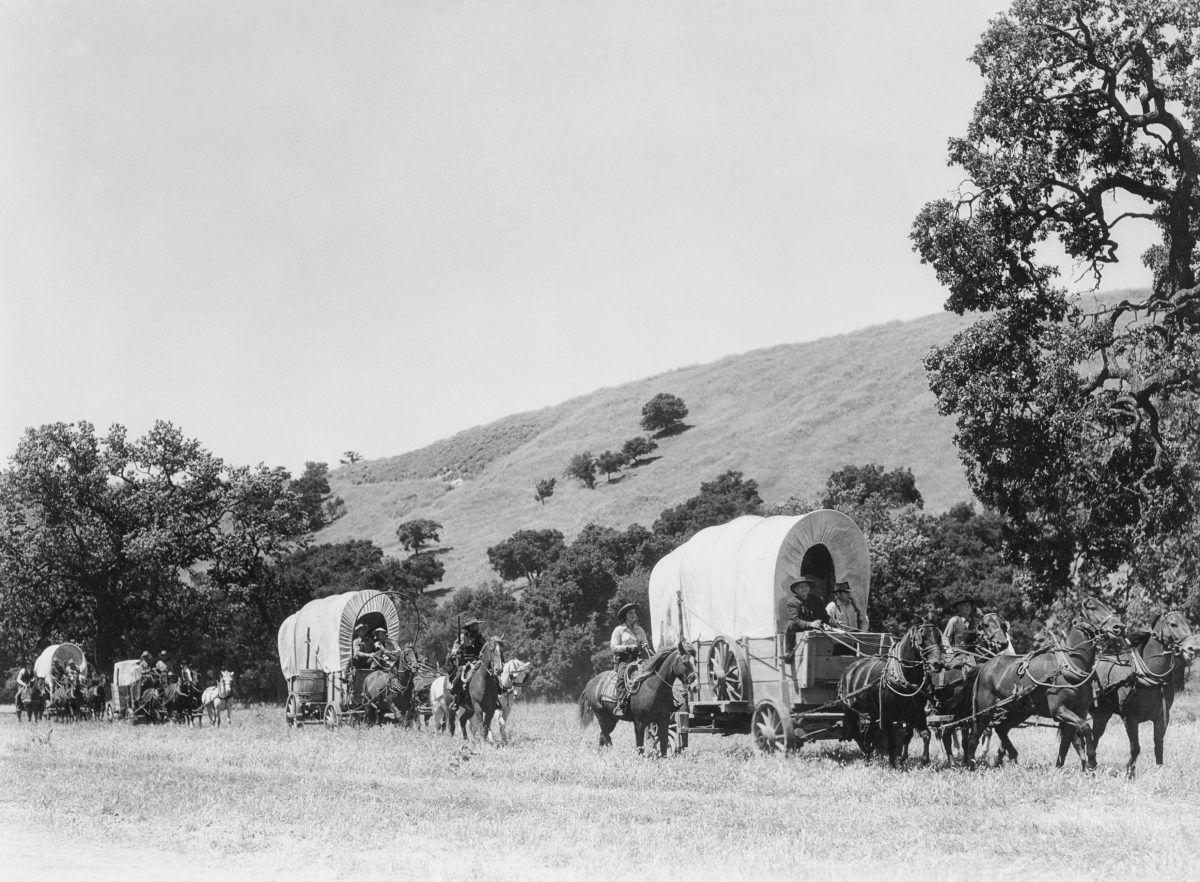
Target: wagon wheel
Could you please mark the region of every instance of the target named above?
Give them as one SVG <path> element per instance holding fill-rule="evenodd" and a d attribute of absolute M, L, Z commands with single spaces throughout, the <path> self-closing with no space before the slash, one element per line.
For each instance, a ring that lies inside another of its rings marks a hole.
<path fill-rule="evenodd" d="M 104 718 L 110 723 L 114 721 L 116 714 L 112 702 L 110 701 L 105 704 Z"/>
<path fill-rule="evenodd" d="M 333 704 L 328 704 L 323 715 L 324 724 L 329 728 L 335 728 L 339 727 L 341 720 L 341 715 L 337 706 Z"/>
<path fill-rule="evenodd" d="M 650 722 L 645 729 L 645 749 L 648 751 L 653 750 L 657 750 L 659 726 L 658 722 Z M 678 730 L 673 721 L 668 724 L 667 735 L 668 733 L 668 754 L 673 754 L 679 752 L 679 743 Z"/>
<path fill-rule="evenodd" d="M 726 638 L 718 637 L 713 641 L 708 654 L 708 668 L 709 680 L 714 691 L 715 698 L 720 701 L 746 701 L 747 693 L 744 669 L 734 649 Z"/>
<path fill-rule="evenodd" d="M 790 717 L 782 714 L 776 704 L 770 701 L 762 701 L 754 708 L 751 724 L 751 730 L 756 746 L 764 753 L 786 752 L 794 746 L 794 731 Z"/>
<path fill-rule="evenodd" d="M 299 714 L 299 703 L 296 694 L 289 694 L 284 710 L 285 714 L 285 720 L 288 726 L 292 727 L 300 725 Z"/>

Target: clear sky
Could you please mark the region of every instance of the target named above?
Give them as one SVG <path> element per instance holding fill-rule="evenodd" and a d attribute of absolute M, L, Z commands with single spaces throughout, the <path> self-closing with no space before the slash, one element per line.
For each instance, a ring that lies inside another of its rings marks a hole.
<path fill-rule="evenodd" d="M 966 59 L 999 3 L 970 0 L 795 2 L 496 0 L 313 2 L 250 0 L 106 0 L 102 3 L 0 0 L 0 460 L 11 455 L 24 428 L 57 421 L 124 424 L 134 436 L 165 418 L 231 463 L 284 465 L 294 471 L 354 449 L 371 458 L 401 453 L 468 427 L 654 373 L 760 347 L 808 340 L 939 311 L 943 299 L 930 269 L 919 264 L 906 238 L 915 212 L 959 183 L 945 162 L 947 136 L 963 133 L 982 81 Z M 1128 265 L 1106 287 L 1145 284 L 1140 266 Z"/>

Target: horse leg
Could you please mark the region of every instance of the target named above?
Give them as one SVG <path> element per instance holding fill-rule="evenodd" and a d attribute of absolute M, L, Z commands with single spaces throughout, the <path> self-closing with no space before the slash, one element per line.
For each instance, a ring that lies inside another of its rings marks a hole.
<path fill-rule="evenodd" d="M 1130 713 L 1124 720 L 1130 747 L 1130 754 L 1126 769 L 1127 777 L 1131 779 L 1135 777 L 1136 771 L 1136 762 L 1140 752 L 1139 724 L 1134 713 Z M 1156 755 L 1160 755 L 1161 742 L 1159 740 L 1158 728 L 1156 723 L 1155 741 Z"/>
<path fill-rule="evenodd" d="M 618 722 L 617 718 L 606 711 L 600 710 L 596 710 L 595 715 L 600 728 L 600 732 L 599 747 L 607 747 L 612 745 L 611 733 L 615 728 Z"/>
<path fill-rule="evenodd" d="M 644 744 L 645 724 L 636 720 L 634 722 L 636 751 L 640 755 L 644 755 Z"/>
<path fill-rule="evenodd" d="M 1006 754 L 1015 763 L 1018 759 L 1018 752 L 1009 737 L 1009 732 L 1010 726 L 1006 723 L 1000 723 L 995 728 L 995 732 L 1000 743 L 996 756 L 995 763 L 997 767 L 1001 766 L 1005 759 Z"/>
<path fill-rule="evenodd" d="M 1095 741 L 1093 737 L 1090 723 L 1069 708 L 1064 706 L 1059 708 L 1055 715 L 1060 725 L 1060 745 L 1056 768 L 1064 765 L 1066 753 L 1069 746 L 1074 746 L 1084 771 L 1096 769 L 1095 750 Z"/>
<path fill-rule="evenodd" d="M 1164 711 L 1163 714 L 1157 716 L 1152 720 L 1153 728 L 1153 739 L 1155 759 L 1157 765 L 1162 765 L 1164 761 L 1164 746 L 1165 732 L 1169 721 L 1168 712 Z"/>
<path fill-rule="evenodd" d="M 658 738 L 660 756 L 665 758 L 668 754 L 669 746 L 669 718 L 659 721 L 657 734 Z"/>
<path fill-rule="evenodd" d="M 1092 715 L 1092 736 L 1094 742 L 1097 746 L 1107 727 L 1111 719 L 1112 714 L 1107 711 L 1093 708 Z"/>

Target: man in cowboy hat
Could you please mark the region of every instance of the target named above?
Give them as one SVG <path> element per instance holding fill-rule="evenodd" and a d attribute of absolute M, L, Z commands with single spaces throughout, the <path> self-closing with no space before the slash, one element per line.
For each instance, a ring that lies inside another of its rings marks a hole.
<path fill-rule="evenodd" d="M 170 673 L 169 656 L 166 650 L 160 651 L 158 660 L 155 666 L 155 671 L 165 680 Z"/>
<path fill-rule="evenodd" d="M 820 601 L 812 592 L 817 579 L 803 574 L 788 586 L 793 596 L 786 603 L 787 621 L 785 640 L 787 661 L 793 660 L 795 649 L 795 635 L 800 632 L 812 630 L 823 630 L 830 625 L 830 616 Z"/>
<path fill-rule="evenodd" d="M 457 703 L 461 703 L 461 693 L 467 666 L 478 660 L 486 642 L 481 630 L 482 622 L 476 618 L 472 617 L 463 623 L 460 635 L 451 648 L 449 660 L 449 688 Z"/>
<path fill-rule="evenodd" d="M 629 664 L 639 658 L 649 656 L 648 639 L 645 632 L 638 623 L 638 604 L 630 602 L 621 607 L 617 614 L 618 624 L 612 633 L 610 640 L 610 648 L 613 654 L 615 663 L 617 703 L 615 709 L 618 715 L 624 715 L 626 702 L 628 697 L 625 679 L 625 672 Z"/>
<path fill-rule="evenodd" d="M 359 622 L 355 627 L 353 633 L 351 657 L 351 664 L 352 668 L 366 669 L 370 667 L 373 654 L 375 650 L 374 641 L 367 625 Z"/>
<path fill-rule="evenodd" d="M 378 627 L 373 632 L 375 650 L 371 657 L 371 668 L 375 670 L 390 669 L 397 653 L 395 643 L 390 640 L 386 628 Z"/>
<path fill-rule="evenodd" d="M 958 649 L 965 648 L 968 643 L 972 641 L 974 627 L 972 622 L 974 607 L 974 599 L 967 595 L 963 595 L 955 599 L 953 604 L 956 610 L 947 623 L 943 633 L 943 639 L 946 646 L 952 649 Z"/>
<path fill-rule="evenodd" d="M 846 580 L 836 583 L 834 599 L 827 604 L 826 611 L 833 625 L 846 630 L 865 631 L 869 630 L 869 621 L 867 616 L 854 598 L 849 584 Z"/>

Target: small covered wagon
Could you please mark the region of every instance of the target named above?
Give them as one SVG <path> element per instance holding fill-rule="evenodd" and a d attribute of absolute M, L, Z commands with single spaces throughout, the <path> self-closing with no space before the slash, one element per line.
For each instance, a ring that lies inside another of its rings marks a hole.
<path fill-rule="evenodd" d="M 649 606 L 655 644 L 662 649 L 684 639 L 696 651 L 697 679 L 688 697 L 687 709 L 677 715 L 679 747 L 685 747 L 689 732 L 752 733 L 757 746 L 764 751 L 786 750 L 807 741 L 841 737 L 843 714 L 837 699 L 838 681 L 854 658 L 885 652 L 893 640 L 889 635 L 846 630 L 804 631 L 796 635 L 794 661 L 787 661 L 786 636 L 789 585 L 803 575 L 811 578 L 822 607 L 832 598 L 835 585 L 847 581 L 858 609 L 866 611 L 869 594 L 870 562 L 865 536 L 851 518 L 832 510 L 818 510 L 802 516 L 744 517 L 705 529 L 661 560 L 654 568 L 649 583 Z"/>
<path fill-rule="evenodd" d="M 77 719 L 83 711 L 82 677 L 88 673 L 88 664 L 81 648 L 73 643 L 66 642 L 49 646 L 42 651 L 34 662 L 34 674 L 44 680 L 52 691 L 46 712 L 49 719 Z M 68 682 L 67 675 L 72 663 L 78 675 L 72 682 Z"/>
<path fill-rule="evenodd" d="M 392 596 L 379 591 L 363 590 L 339 594 L 311 601 L 284 621 L 278 633 L 278 649 L 283 675 L 289 686 L 284 718 L 289 725 L 297 726 L 307 722 L 324 722 L 327 726 L 336 727 L 345 719 L 356 721 L 367 712 L 361 700 L 362 680 L 366 672 L 351 665 L 353 635 L 356 626 L 362 624 L 372 631 L 383 626 L 395 645 L 401 644 L 401 617 Z"/>
<path fill-rule="evenodd" d="M 73 662 L 81 675 L 86 675 L 88 671 L 88 664 L 84 653 L 78 645 L 69 642 L 52 645 L 43 650 L 34 663 L 34 674 L 44 679 L 53 686 L 57 684 L 57 678 L 54 674 L 56 667 L 60 671 L 66 671 L 69 664 Z"/>

